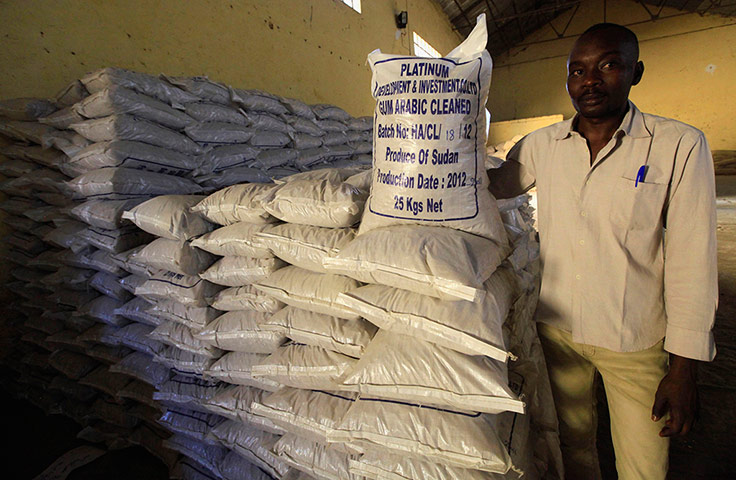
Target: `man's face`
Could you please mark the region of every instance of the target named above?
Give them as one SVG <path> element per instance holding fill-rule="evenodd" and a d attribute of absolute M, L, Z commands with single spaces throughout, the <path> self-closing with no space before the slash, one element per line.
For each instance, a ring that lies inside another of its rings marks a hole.
<path fill-rule="evenodd" d="M 620 115 L 626 108 L 630 88 L 639 82 L 644 65 L 637 61 L 635 47 L 626 41 L 618 32 L 609 30 L 599 30 L 583 36 L 575 44 L 568 58 L 568 66 L 567 89 L 575 109 L 584 118 L 606 118 Z"/>

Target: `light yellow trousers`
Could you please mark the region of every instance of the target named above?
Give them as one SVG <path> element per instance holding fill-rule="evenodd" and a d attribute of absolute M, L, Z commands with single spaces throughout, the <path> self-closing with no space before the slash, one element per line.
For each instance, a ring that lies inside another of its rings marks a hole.
<path fill-rule="evenodd" d="M 657 388 L 668 369 L 668 355 L 663 348 L 663 341 L 644 351 L 623 353 L 573 342 L 571 333 L 540 323 L 538 329 L 547 364 L 559 421 L 562 452 L 567 480 L 599 480 L 601 476 L 596 445 L 597 420 L 595 384 L 598 372 L 604 383 L 611 420 L 611 434 L 616 457 L 616 466 L 619 480 L 664 480 L 667 472 L 669 440 L 658 435 L 664 424 L 664 418 L 658 422 L 651 421 L 651 412 Z"/>

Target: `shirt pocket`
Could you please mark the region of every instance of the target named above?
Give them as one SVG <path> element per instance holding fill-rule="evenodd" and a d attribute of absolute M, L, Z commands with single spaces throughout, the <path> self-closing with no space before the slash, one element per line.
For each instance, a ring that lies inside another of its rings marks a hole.
<path fill-rule="evenodd" d="M 610 205 L 610 220 L 616 230 L 627 232 L 647 230 L 651 231 L 662 229 L 663 210 L 668 187 L 667 183 L 660 183 L 636 181 L 625 177 L 616 178 Z"/>

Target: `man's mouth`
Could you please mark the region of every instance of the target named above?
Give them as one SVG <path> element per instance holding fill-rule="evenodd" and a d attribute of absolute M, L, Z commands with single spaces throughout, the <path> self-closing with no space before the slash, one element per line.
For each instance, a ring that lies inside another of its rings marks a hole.
<path fill-rule="evenodd" d="M 579 97 L 579 103 L 587 105 L 594 105 L 602 102 L 605 97 L 604 93 L 598 92 L 593 92 L 589 93 L 585 93 Z"/>

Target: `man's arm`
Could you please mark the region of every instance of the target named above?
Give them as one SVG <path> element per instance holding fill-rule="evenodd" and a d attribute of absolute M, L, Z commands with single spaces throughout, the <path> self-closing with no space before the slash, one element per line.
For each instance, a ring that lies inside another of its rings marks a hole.
<path fill-rule="evenodd" d="M 523 166 L 515 160 L 511 159 L 507 159 L 499 168 L 488 170 L 488 174 L 490 182 L 489 188 L 493 196 L 498 199 L 503 199 L 512 198 L 522 194 L 529 190 L 535 184 L 524 185 L 523 178 Z"/>
<path fill-rule="evenodd" d="M 697 366 L 699 361 L 711 361 L 716 354 L 712 331 L 717 303 L 717 268 L 715 190 L 712 158 L 705 138 L 700 134 L 689 151 L 683 152 L 683 158 L 677 159 L 669 198 L 664 239 L 665 265 L 664 293 L 667 322 L 664 347 L 670 354 L 670 370 L 661 382 L 655 398 L 652 415 L 655 422 L 669 411 L 670 417 L 659 435 L 666 436 L 686 434 L 692 427 L 697 407 L 697 390 L 696 386 Z"/>
<path fill-rule="evenodd" d="M 535 183 L 534 160 L 532 157 L 529 136 L 522 139 L 510 149 L 503 164 L 498 168 L 487 171 L 490 182 L 489 189 L 493 196 L 498 199 L 503 199 L 512 198 L 522 194 L 529 190 Z"/>

